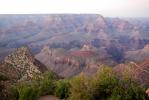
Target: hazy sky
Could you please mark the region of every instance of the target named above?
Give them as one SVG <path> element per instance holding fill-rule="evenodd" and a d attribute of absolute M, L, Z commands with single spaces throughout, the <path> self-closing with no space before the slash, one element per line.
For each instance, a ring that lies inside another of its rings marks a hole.
<path fill-rule="evenodd" d="M 48 13 L 91 13 L 102 14 L 103 16 L 116 17 L 149 17 L 149 0 L 0 0 L 0 13 L 3 14 L 23 14 Z"/>

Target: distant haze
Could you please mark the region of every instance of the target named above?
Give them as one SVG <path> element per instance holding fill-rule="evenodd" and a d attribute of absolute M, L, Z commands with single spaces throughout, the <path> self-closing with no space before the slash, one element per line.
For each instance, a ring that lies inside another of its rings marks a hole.
<path fill-rule="evenodd" d="M 103 16 L 114 17 L 149 17 L 149 0 L 12 0 L 0 0 L 0 13 L 3 14 L 32 14 L 51 13 L 91 13 L 102 14 Z"/>

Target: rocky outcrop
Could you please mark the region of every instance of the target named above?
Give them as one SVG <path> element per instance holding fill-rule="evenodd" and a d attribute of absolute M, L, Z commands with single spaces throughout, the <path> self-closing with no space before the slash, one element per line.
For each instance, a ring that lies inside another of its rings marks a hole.
<path fill-rule="evenodd" d="M 19 81 L 23 80 L 27 80 L 32 79 L 34 75 L 38 75 L 43 72 L 47 70 L 47 69 L 44 65 L 34 58 L 34 57 L 31 53 L 29 49 L 26 47 L 23 47 L 19 48 L 11 54 L 6 57 L 5 58 L 3 62 L 0 66 L 0 72 L 4 74 L 9 77 L 10 80 Z"/>

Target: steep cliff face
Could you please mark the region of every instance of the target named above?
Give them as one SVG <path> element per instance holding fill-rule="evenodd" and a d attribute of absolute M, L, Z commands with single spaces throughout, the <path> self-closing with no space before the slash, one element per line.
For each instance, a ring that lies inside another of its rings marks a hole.
<path fill-rule="evenodd" d="M 0 72 L 4 74 L 10 78 L 10 80 L 18 81 L 19 79 L 19 81 L 23 80 L 27 80 L 32 79 L 33 76 L 36 75 L 37 75 L 47 70 L 47 68 L 37 60 L 34 57 L 31 53 L 29 49 L 26 47 L 22 47 L 20 48 L 19 48 L 11 54 L 6 57 L 5 58 L 3 62 L 0 66 Z"/>
<path fill-rule="evenodd" d="M 128 19 L 112 18 L 108 18 L 101 16 L 103 15 L 95 14 L 73 14 L 67 15 L 59 14 L 61 15 L 55 14 L 49 15 L 45 15 L 0 15 L 0 48 L 3 48 L 7 49 L 10 51 L 23 45 L 28 45 L 32 50 L 34 54 L 39 53 L 45 44 L 53 48 L 62 48 L 66 50 L 69 50 L 75 48 L 81 48 L 82 45 L 87 42 L 91 43 L 94 46 L 98 48 L 103 47 L 111 48 L 115 44 L 117 48 L 123 52 L 127 52 L 127 51 L 140 49 L 144 47 L 145 45 L 149 43 L 149 38 L 148 31 L 149 23 L 148 19 L 140 18 L 142 19 Z M 9 54 L 9 52 L 4 52 L 0 49 L 0 59 L 1 59 L 5 58 L 3 57 Z M 122 56 L 118 62 L 122 62 L 121 59 L 123 60 Z M 110 53 L 110 55 L 116 55 L 112 52 L 113 54 Z M 120 55 L 118 53 L 118 60 Z M 116 59 L 117 61 L 117 56 Z"/>
<path fill-rule="evenodd" d="M 92 74 L 96 72 L 98 68 L 98 65 L 105 64 L 110 64 L 112 65 L 116 63 L 111 59 L 110 54 L 109 56 L 104 48 L 102 48 L 99 50 L 92 46 L 88 44 L 84 44 L 81 49 L 76 49 L 68 51 L 67 51 L 63 49 L 58 49 L 49 48 L 48 46 L 44 46 L 40 53 L 39 53 L 35 56 L 36 58 L 37 59 L 46 65 L 47 67 L 48 68 L 59 74 L 61 76 L 66 77 L 70 77 L 78 74 L 82 72 L 88 72 L 88 74 Z"/>
<path fill-rule="evenodd" d="M 5 15 L 1 15 L 0 18 L 0 23 L 1 21 L 0 28 L 0 46 L 11 47 L 18 47 L 23 44 L 34 45 L 38 46 L 38 45 L 42 46 L 46 44 L 48 44 L 59 41 L 60 43 L 65 42 L 66 38 L 69 43 L 72 39 L 75 40 L 91 40 L 98 37 L 99 39 L 106 40 L 111 39 L 115 39 L 115 37 L 123 36 L 127 36 L 130 37 L 134 28 L 138 26 L 138 30 L 142 33 L 140 35 L 144 38 L 148 37 L 147 32 L 148 34 L 148 20 L 147 18 L 144 22 L 142 18 L 139 21 L 140 24 L 136 24 L 134 25 L 135 22 L 131 20 L 133 20 L 138 21 L 138 19 L 134 19 L 130 20 L 114 18 L 106 18 L 101 15 L 95 14 L 84 14 L 80 15 L 75 14 L 69 15 L 56 14 L 54 15 Z"/>
<path fill-rule="evenodd" d="M 45 46 L 41 51 L 40 53 L 35 56 L 36 58 L 37 59 L 46 65 L 48 69 L 50 69 L 57 73 L 59 75 L 65 77 L 70 77 L 74 75 L 75 75 L 80 72 L 82 68 L 80 66 L 79 62 L 78 62 L 70 57 L 66 56 L 69 55 L 62 50 L 64 49 L 51 49 L 47 46 Z"/>
<path fill-rule="evenodd" d="M 0 48 L 5 48 L 0 50 L 0 59 L 7 55 L 14 49 L 19 47 L 23 45 L 28 45 L 36 56 L 37 60 L 29 53 L 22 53 L 30 51 L 24 49 L 20 49 L 11 55 L 7 56 L 1 66 L 4 70 L 10 69 L 9 73 L 14 73 L 13 77 L 19 79 L 24 76 L 32 77 L 32 73 L 40 73 L 44 68 L 39 61 L 43 63 L 49 68 L 63 76 L 72 76 L 77 74 L 83 71 L 96 70 L 97 65 L 104 64 L 111 66 L 122 63 L 129 60 L 136 61 L 143 61 L 143 59 L 149 56 L 148 50 L 149 52 L 148 46 L 144 46 L 149 43 L 149 38 L 148 31 L 149 23 L 148 19 L 144 20 L 141 18 L 137 24 L 133 21 L 138 21 L 138 19 L 129 20 L 125 19 L 113 18 L 106 18 L 100 15 L 95 14 L 71 15 L 54 15 L 0 15 Z M 44 45 L 48 45 L 47 46 L 43 48 Z M 14 74 L 17 73 L 17 75 Z"/>

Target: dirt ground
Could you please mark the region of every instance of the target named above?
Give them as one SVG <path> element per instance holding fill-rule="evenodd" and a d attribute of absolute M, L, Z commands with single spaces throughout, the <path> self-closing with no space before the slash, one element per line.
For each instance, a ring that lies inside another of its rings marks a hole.
<path fill-rule="evenodd" d="M 57 97 L 49 95 L 45 96 L 43 96 L 38 99 L 39 100 L 59 100 Z"/>

